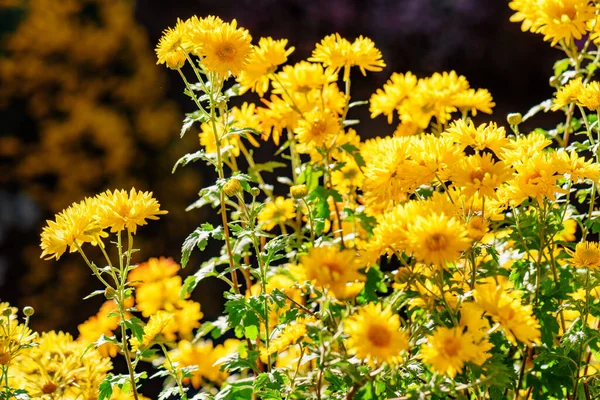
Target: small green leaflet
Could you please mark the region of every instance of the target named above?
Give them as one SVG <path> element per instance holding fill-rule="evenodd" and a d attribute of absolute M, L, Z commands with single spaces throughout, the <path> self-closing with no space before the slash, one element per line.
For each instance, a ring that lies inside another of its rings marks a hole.
<path fill-rule="evenodd" d="M 181 262 L 182 268 L 185 268 L 188 262 L 193 249 L 197 246 L 200 251 L 204 250 L 210 237 L 212 237 L 218 240 L 223 240 L 223 229 L 220 225 L 215 229 L 212 224 L 204 223 L 186 238 L 182 246 L 182 255 Z"/>

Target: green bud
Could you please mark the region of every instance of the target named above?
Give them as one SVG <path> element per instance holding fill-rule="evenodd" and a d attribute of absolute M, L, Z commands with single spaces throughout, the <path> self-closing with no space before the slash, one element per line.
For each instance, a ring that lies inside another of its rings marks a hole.
<path fill-rule="evenodd" d="M 257 197 L 260 193 L 260 189 L 256 187 L 254 187 L 250 189 L 250 193 L 253 197 Z"/>
<path fill-rule="evenodd" d="M 300 199 L 304 198 L 307 194 L 308 193 L 308 189 L 306 185 L 303 184 L 299 185 L 291 186 L 290 191 L 291 196 L 295 199 Z"/>
<path fill-rule="evenodd" d="M 104 294 L 106 299 L 111 300 L 115 298 L 116 293 L 115 289 L 111 287 L 107 287 Z"/>
<path fill-rule="evenodd" d="M 515 126 L 520 124 L 522 121 L 522 115 L 519 113 L 509 113 L 507 117 L 507 122 L 511 125 Z"/>
<path fill-rule="evenodd" d="M 34 314 L 34 308 L 29 306 L 27 306 L 23 308 L 23 312 L 25 316 L 30 317 Z"/>
<path fill-rule="evenodd" d="M 226 196 L 230 197 L 235 195 L 241 192 L 243 189 L 239 181 L 235 178 L 231 178 L 224 184 L 223 188 L 223 192 L 224 192 Z"/>

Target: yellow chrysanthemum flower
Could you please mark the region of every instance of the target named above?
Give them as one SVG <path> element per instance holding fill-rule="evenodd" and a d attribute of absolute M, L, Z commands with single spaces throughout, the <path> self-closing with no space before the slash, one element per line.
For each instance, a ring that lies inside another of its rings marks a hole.
<path fill-rule="evenodd" d="M 482 124 L 476 127 L 471 120 L 467 121 L 461 119 L 451 123 L 449 127 L 443 132 L 442 137 L 446 137 L 450 138 L 459 145 L 461 151 L 463 151 L 468 147 L 476 151 L 482 151 L 486 149 L 492 150 L 498 156 L 504 148 L 509 144 L 504 127 L 498 127 L 496 123 L 492 122 L 488 124 Z"/>
<path fill-rule="evenodd" d="M 287 39 L 278 40 L 274 40 L 270 37 L 265 38 L 260 38 L 258 45 L 254 47 L 248 59 L 248 63 L 240 74 L 237 80 L 242 86 L 241 93 L 251 90 L 262 97 L 269 87 L 270 76 L 277 68 L 277 66 L 286 62 L 289 55 L 294 51 L 294 47 L 286 48 L 288 41 Z"/>
<path fill-rule="evenodd" d="M 465 113 L 470 113 L 474 116 L 476 116 L 478 111 L 488 114 L 492 114 L 492 108 L 496 106 L 490 92 L 486 89 L 477 89 L 477 90 L 470 88 L 455 95 L 452 100 L 452 105 Z"/>
<path fill-rule="evenodd" d="M 147 284 L 165 279 L 173 276 L 177 274 L 181 267 L 171 258 L 159 257 L 161 258 L 151 258 L 144 262 L 139 264 L 129 273 L 127 281 L 131 283 L 134 286 L 138 286 L 141 284 Z"/>
<path fill-rule="evenodd" d="M 399 316 L 393 312 L 390 306 L 383 308 L 381 303 L 371 303 L 359 309 L 359 310 L 344 321 L 344 331 L 349 337 L 345 340 L 349 355 L 354 355 L 359 359 L 368 363 L 373 366 L 383 363 L 394 365 L 402 362 L 402 353 L 407 351 L 409 346 L 409 336 L 407 332 L 401 329 Z"/>
<path fill-rule="evenodd" d="M 182 68 L 186 60 L 186 47 L 183 43 L 187 28 L 184 22 L 178 19 L 175 27 L 166 29 L 163 33 L 156 48 L 156 52 L 158 59 L 157 64 L 166 64 L 169 69 L 178 69 Z"/>
<path fill-rule="evenodd" d="M 460 257 L 461 253 L 469 248 L 471 242 L 468 237 L 468 231 L 465 225 L 454 217 L 449 217 L 443 213 L 433 213 L 425 216 L 417 216 L 409 226 L 408 232 L 409 240 L 409 248 L 416 259 L 429 264 L 444 266 L 448 263 L 454 262 Z"/>
<path fill-rule="evenodd" d="M 289 93 L 299 93 L 303 95 L 307 94 L 312 89 L 318 89 L 337 80 L 337 75 L 333 71 L 324 69 L 322 65 L 310 63 L 306 61 L 301 61 L 293 66 L 289 65 L 284 66 L 282 70 L 277 74 L 276 78 L 273 82 L 273 93 L 287 96 Z M 290 99 L 286 97 L 285 99 L 289 101 Z"/>
<path fill-rule="evenodd" d="M 331 182 L 334 188 L 341 194 L 348 194 L 353 192 L 355 188 L 357 188 L 361 186 L 364 180 L 364 176 L 361 170 L 357 164 L 354 158 L 346 153 L 343 153 L 337 161 L 345 163 L 342 167 L 331 172 Z"/>
<path fill-rule="evenodd" d="M 371 39 L 360 36 L 352 43 L 342 37 L 337 33 L 325 37 L 316 47 L 308 61 L 319 62 L 337 71 L 346 66 L 344 81 L 349 80 L 349 71 L 350 67 L 355 66 L 359 67 L 363 75 L 366 75 L 366 70 L 373 71 L 381 71 L 386 65 L 382 59 L 381 53 L 375 46 Z"/>
<path fill-rule="evenodd" d="M 596 242 L 583 241 L 577 244 L 574 252 L 567 249 L 567 252 L 571 257 L 570 261 L 569 259 L 570 264 L 577 268 L 588 268 L 594 270 L 600 269 L 600 244 Z"/>
<path fill-rule="evenodd" d="M 224 79 L 228 79 L 229 73 L 234 76 L 238 76 L 246 64 L 252 49 L 251 44 L 251 37 L 247 30 L 242 28 L 237 28 L 237 22 L 235 19 L 230 23 L 223 23 L 217 26 L 203 35 L 203 41 L 199 46 L 197 52 L 202 58 L 202 63 L 208 72 L 214 72 Z"/>
<path fill-rule="evenodd" d="M 532 158 L 542 152 L 542 150 L 549 146 L 553 142 L 540 133 L 531 133 L 528 135 L 521 135 L 510 141 L 508 145 L 504 147 L 499 156 L 505 162 L 510 165 L 515 165 L 524 163 L 528 159 Z"/>
<path fill-rule="evenodd" d="M 98 244 L 102 245 L 101 238 L 107 236 L 106 232 L 101 231 L 101 227 L 94 216 L 98 213 L 99 203 L 96 199 L 87 198 L 79 203 L 74 203 L 68 208 L 57 214 L 54 221 L 47 220 L 47 226 L 43 228 L 41 236 L 41 243 L 42 253 L 40 257 L 50 259 L 54 257 L 58 260 L 68 247 L 72 253 L 84 243 Z"/>
<path fill-rule="evenodd" d="M 484 197 L 491 198 L 496 198 L 496 194 L 495 190 L 512 177 L 512 170 L 503 162 L 494 162 L 490 153 L 484 153 L 483 155 L 479 154 L 473 155 L 463 159 L 457 164 L 450 168 L 450 178 L 456 186 L 460 187 L 465 196 L 470 197 L 476 193 Z"/>
<path fill-rule="evenodd" d="M 106 378 L 106 374 L 112 367 L 110 359 L 102 357 L 96 349 L 88 348 L 86 344 L 75 342 L 69 334 L 51 331 L 41 335 L 38 346 L 32 347 L 18 357 L 11 372 L 19 388 L 25 389 L 32 398 L 72 399 L 77 398 L 88 399 L 97 398 L 99 384 Z"/>
<path fill-rule="evenodd" d="M 288 323 L 278 336 L 274 339 L 270 341 L 268 349 L 266 351 L 266 355 L 278 354 L 286 349 L 302 340 L 308 333 L 306 325 L 309 323 L 315 322 L 315 319 L 311 317 L 298 317 L 295 321 Z"/>
<path fill-rule="evenodd" d="M 292 199 L 287 199 L 279 195 L 274 202 L 268 202 L 260 212 L 257 218 L 260 225 L 266 230 L 271 230 L 280 223 L 284 223 L 289 220 L 293 220 L 296 216 L 295 203 Z"/>
<path fill-rule="evenodd" d="M 160 337 L 165 329 L 171 322 L 173 318 L 173 314 L 172 313 L 160 310 L 153 314 L 144 328 L 143 338 L 140 342 L 137 337 L 133 337 L 130 341 L 132 349 L 135 353 L 138 349 L 143 350 L 149 348 L 160 339 Z"/>
<path fill-rule="evenodd" d="M 197 368 L 192 372 L 192 377 L 182 379 L 185 384 L 191 384 L 197 390 L 207 381 L 220 386 L 226 380 L 229 375 L 227 371 L 221 371 L 220 366 L 217 361 L 226 356 L 240 351 L 240 341 L 235 339 L 228 339 L 221 345 L 213 346 L 212 342 L 208 341 L 199 340 L 192 343 L 185 340 L 179 342 L 177 348 L 171 351 L 170 359 L 174 362 L 178 363 L 180 367 L 193 366 Z"/>
<path fill-rule="evenodd" d="M 236 157 L 240 155 L 239 140 L 239 135 L 230 135 L 224 138 L 223 137 L 228 130 L 220 123 L 215 124 L 203 122 L 200 127 L 199 140 L 200 144 L 208 154 L 216 154 L 217 150 L 217 137 L 220 143 L 220 149 L 222 154 L 227 154 Z M 217 133 L 216 138 L 214 131 L 215 126 L 217 129 Z"/>
<path fill-rule="evenodd" d="M 230 110 L 230 124 L 232 128 L 238 129 L 251 128 L 260 133 L 260 119 L 256 113 L 256 104 L 244 102 L 241 107 L 232 107 Z M 259 147 L 259 144 L 254 137 L 254 133 L 246 131 L 244 136 L 254 147 Z M 241 136 L 234 136 L 239 138 Z"/>
<path fill-rule="evenodd" d="M 508 340 L 516 346 L 516 339 L 529 346 L 533 344 L 539 344 L 541 339 L 540 324 L 533 314 L 533 310 L 532 305 L 522 305 L 518 291 L 509 291 L 505 283 L 497 283 L 491 278 L 487 278 L 486 280 L 476 285 L 473 294 L 476 304 L 484 310 L 496 322 L 500 323 Z"/>
<path fill-rule="evenodd" d="M 567 84 L 563 86 L 556 92 L 556 95 L 553 101 L 552 111 L 556 111 L 569 105 L 577 100 L 584 87 L 584 85 L 581 77 L 577 77 L 577 78 L 570 80 Z"/>
<path fill-rule="evenodd" d="M 114 301 L 111 300 L 104 303 L 101 307 L 97 315 L 91 317 L 83 323 L 78 326 L 79 336 L 77 341 L 86 344 L 94 343 L 103 335 L 109 337 L 113 336 L 113 332 L 119 327 L 119 317 L 115 315 L 109 317 L 109 314 L 116 310 L 117 307 Z M 108 342 L 96 348 L 103 357 L 116 357 L 119 348 L 116 344 Z"/>
<path fill-rule="evenodd" d="M 183 44 L 184 48 L 189 49 L 191 53 L 198 55 L 207 36 L 211 32 L 220 28 L 225 23 L 221 18 L 211 15 L 203 18 L 199 18 L 195 15 L 185 21 L 186 31 L 183 40 Z"/>
<path fill-rule="evenodd" d="M 387 116 L 388 122 L 391 125 L 394 112 L 405 98 L 407 98 L 415 88 L 417 84 L 417 79 L 415 75 L 410 72 L 405 73 L 407 74 L 393 73 L 388 81 L 384 84 L 383 89 L 378 89 L 371 97 L 369 102 L 370 106 L 371 118 L 374 118 L 381 114 Z"/>
<path fill-rule="evenodd" d="M 330 289 L 336 297 L 343 298 L 347 292 L 347 284 L 359 281 L 364 281 L 366 277 L 358 272 L 362 267 L 358 262 L 354 250 L 341 250 L 336 246 L 323 246 L 309 249 L 309 253 L 300 258 L 300 264 L 292 269 L 292 273 L 297 280 L 302 281 L 306 280 L 313 281 L 317 287 Z"/>
<path fill-rule="evenodd" d="M 305 114 L 303 119 L 299 121 L 298 126 L 295 132 L 299 143 L 307 144 L 308 145 L 313 144 L 318 147 L 331 147 L 331 140 L 340 130 L 339 119 L 329 111 L 317 109 Z"/>
<path fill-rule="evenodd" d="M 160 210 L 160 206 L 156 199 L 152 198 L 152 192 L 145 192 L 137 191 L 133 187 L 128 194 L 125 190 L 107 191 L 97 196 L 97 208 L 96 217 L 98 224 L 102 229 L 110 227 L 110 232 L 119 232 L 126 229 L 133 234 L 136 234 L 137 227 L 147 224 L 146 219 L 157 220 L 159 219 L 158 215 L 167 214 L 167 211 Z"/>
<path fill-rule="evenodd" d="M 577 101 L 582 105 L 590 110 L 595 111 L 600 107 L 600 82 L 594 81 L 583 86 L 583 87 L 577 96 Z"/>
<path fill-rule="evenodd" d="M 457 327 L 453 328 L 439 327 L 434 331 L 433 335 L 427 336 L 427 344 L 421 347 L 421 352 L 420 356 L 424 363 L 431 365 L 432 369 L 436 372 L 446 375 L 453 379 L 459 373 L 461 373 L 465 362 L 474 362 L 479 355 L 480 349 L 474 342 L 471 334 Z"/>

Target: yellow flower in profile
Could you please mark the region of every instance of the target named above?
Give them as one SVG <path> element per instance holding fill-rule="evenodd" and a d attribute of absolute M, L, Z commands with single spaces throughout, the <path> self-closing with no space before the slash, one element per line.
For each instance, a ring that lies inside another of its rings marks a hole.
<path fill-rule="evenodd" d="M 214 72 L 219 74 L 223 79 L 227 79 L 230 73 L 234 76 L 238 76 L 244 67 L 251 52 L 251 37 L 247 30 L 242 28 L 237 28 L 237 22 L 235 19 L 230 23 L 223 23 L 217 26 L 205 34 L 197 52 L 202 58 L 202 63 L 208 72 Z"/>
<path fill-rule="evenodd" d="M 433 213 L 423 216 L 418 215 L 408 227 L 409 248 L 416 259 L 425 263 L 444 266 L 448 263 L 455 262 L 461 255 L 461 253 L 469 248 L 471 242 L 468 236 L 468 231 L 465 224 L 453 217 L 450 217 L 443 213 Z"/>
<path fill-rule="evenodd" d="M 340 131 L 339 119 L 329 111 L 316 109 L 304 115 L 304 119 L 300 120 L 296 129 L 296 136 L 299 142 L 305 144 L 313 144 L 319 147 L 329 147 L 331 139 Z"/>
<path fill-rule="evenodd" d="M 100 227 L 95 218 L 98 208 L 98 200 L 87 198 L 79 203 L 74 203 L 69 207 L 56 215 L 54 221 L 47 220 L 47 226 L 43 228 L 41 236 L 41 243 L 42 253 L 40 257 L 50 259 L 54 257 L 58 260 L 68 247 L 72 253 L 84 243 L 98 244 L 102 245 L 101 238 L 107 236 L 106 232 L 101 231 Z"/>
<path fill-rule="evenodd" d="M 288 39 L 274 40 L 270 37 L 266 38 L 260 38 L 258 45 L 254 47 L 248 59 L 248 63 L 240 74 L 237 80 L 242 86 L 241 93 L 251 90 L 262 97 L 269 87 L 270 76 L 277 68 L 277 66 L 286 62 L 289 55 L 294 51 L 294 47 L 286 48 Z"/>
<path fill-rule="evenodd" d="M 582 105 L 590 110 L 594 111 L 600 108 L 600 82 L 594 81 L 584 85 L 584 86 L 577 96 L 577 101 Z"/>
<path fill-rule="evenodd" d="M 588 268 L 594 270 L 600 269 L 600 244 L 596 242 L 582 241 L 575 246 L 575 251 L 567 250 L 567 253 L 572 257 L 569 261 L 574 267 L 579 268 Z"/>
<path fill-rule="evenodd" d="M 156 220 L 160 219 L 157 215 L 167 214 L 167 211 L 160 210 L 160 206 L 156 199 L 152 198 L 152 192 L 145 192 L 137 191 L 133 187 L 128 194 L 125 190 L 107 191 L 97 196 L 97 210 L 96 217 L 98 224 L 102 229 L 110 227 L 110 232 L 119 232 L 126 229 L 136 235 L 137 227 L 147 224 L 146 219 Z"/>
<path fill-rule="evenodd" d="M 584 87 L 584 85 L 581 77 L 577 77 L 577 78 L 570 80 L 567 84 L 563 86 L 557 91 L 556 96 L 553 100 L 552 110 L 556 111 L 569 105 L 577 100 Z"/>
<path fill-rule="evenodd" d="M 149 348 L 160 339 L 160 337 L 165 329 L 171 322 L 173 318 L 173 314 L 172 313 L 161 310 L 152 315 L 143 330 L 144 331 L 142 340 L 140 342 L 137 337 L 133 337 L 130 341 L 131 346 L 133 351 L 142 350 Z"/>
<path fill-rule="evenodd" d="M 307 94 L 310 90 L 322 88 L 328 84 L 336 81 L 337 77 L 333 71 L 324 69 L 322 65 L 310 63 L 306 61 L 301 61 L 293 66 L 289 65 L 284 66 L 282 70 L 278 73 L 276 78 L 273 82 L 273 93 L 287 96 L 290 93 L 299 93 L 303 95 Z M 286 100 L 291 100 L 286 97 Z"/>
<path fill-rule="evenodd" d="M 349 80 L 349 68 L 353 66 L 358 66 L 364 76 L 367 70 L 372 71 L 381 71 L 386 65 L 382 59 L 381 53 L 375 46 L 371 39 L 360 36 L 352 43 L 342 37 L 337 33 L 325 37 L 317 46 L 308 60 L 312 62 L 319 62 L 337 71 L 343 67 L 347 67 L 344 76 L 344 81 Z"/>
<path fill-rule="evenodd" d="M 369 101 L 370 105 L 371 118 L 374 118 L 381 114 L 387 116 L 388 123 L 391 124 L 394 112 L 404 99 L 408 97 L 417 85 L 417 79 L 415 75 L 410 72 L 405 73 L 407 74 L 393 73 L 388 81 L 384 84 L 383 89 L 378 89 L 371 97 Z"/>
<path fill-rule="evenodd" d="M 473 155 L 463 159 L 457 164 L 450 168 L 450 177 L 456 186 L 461 187 L 464 195 L 468 197 L 472 196 L 476 193 L 487 198 L 496 198 L 496 194 L 495 190 L 512 177 L 512 171 L 503 161 L 494 162 L 490 153 L 483 153 L 483 155 L 479 154 Z"/>
<path fill-rule="evenodd" d="M 315 322 L 315 319 L 311 317 L 297 317 L 295 321 L 288 323 L 278 336 L 269 343 L 269 347 L 266 351 L 266 355 L 278 354 L 284 351 L 289 347 L 301 341 L 307 334 L 307 323 Z"/>
<path fill-rule="evenodd" d="M 256 104 L 244 102 L 241 107 L 234 107 L 230 108 L 230 124 L 233 129 L 240 129 L 251 128 L 260 133 L 260 119 L 256 113 Z M 246 131 L 244 136 L 253 146 L 257 147 L 261 146 L 254 137 L 254 133 Z M 236 137 L 240 136 L 233 136 Z"/>
<path fill-rule="evenodd" d="M 399 316 L 393 312 L 390 306 L 383 308 L 382 303 L 371 303 L 360 308 L 357 313 L 353 314 L 344 321 L 344 331 L 349 337 L 345 340 L 349 355 L 354 355 L 359 359 L 368 363 L 373 366 L 383 363 L 394 365 L 402 362 L 402 353 L 407 351 L 409 346 L 409 336 L 407 332 L 401 329 Z"/>
<path fill-rule="evenodd" d="M 486 89 L 478 89 L 476 90 L 471 88 L 464 91 L 460 92 L 453 96 L 452 103 L 453 106 L 466 113 L 470 112 L 474 116 L 476 116 L 478 111 L 488 114 L 492 114 L 492 108 L 496 105 L 494 102 L 490 92 Z"/>
<path fill-rule="evenodd" d="M 347 284 L 359 281 L 365 281 L 365 276 L 359 273 L 360 265 L 353 250 L 341 250 L 336 246 L 322 246 L 309 249 L 308 255 L 303 255 L 300 259 L 300 264 L 292 269 L 292 273 L 297 280 L 301 281 L 306 280 L 313 281 L 317 287 L 330 289 L 336 297 L 341 298 L 345 296 L 347 292 Z"/>
<path fill-rule="evenodd" d="M 476 285 L 473 294 L 477 305 L 496 322 L 500 324 L 508 340 L 516 346 L 516 339 L 530 347 L 533 344 L 539 344 L 541 339 L 540 324 L 533 314 L 533 309 L 531 304 L 527 305 L 522 305 L 519 292 L 514 290 L 510 291 L 505 282 L 496 283 L 492 278 L 487 278 L 486 280 Z"/>
<path fill-rule="evenodd" d="M 296 214 L 294 201 L 291 199 L 287 199 L 279 195 L 274 202 L 268 202 L 260 212 L 257 218 L 260 225 L 266 230 L 271 230 L 280 223 L 284 223 L 295 218 Z"/>
<path fill-rule="evenodd" d="M 176 70 L 182 68 L 186 60 L 186 49 L 183 43 L 184 37 L 186 34 L 186 26 L 184 22 L 178 19 L 174 28 L 167 28 L 163 33 L 156 48 L 156 52 L 158 59 L 157 64 L 166 64 L 168 68 Z"/>
<path fill-rule="evenodd" d="M 433 334 L 427 336 L 427 344 L 422 346 L 420 357 L 424 363 L 431 365 L 433 371 L 446 375 L 453 378 L 462 371 L 465 362 L 473 362 L 478 356 L 479 348 L 474 342 L 471 334 L 457 327 L 453 328 L 442 327 L 438 327 Z"/>

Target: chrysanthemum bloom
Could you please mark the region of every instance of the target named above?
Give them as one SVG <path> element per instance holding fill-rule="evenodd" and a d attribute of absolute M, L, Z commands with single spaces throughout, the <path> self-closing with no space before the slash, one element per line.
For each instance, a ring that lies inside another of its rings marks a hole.
<path fill-rule="evenodd" d="M 198 389 L 206 382 L 210 382 L 217 385 L 221 385 L 228 377 L 229 373 L 225 371 L 221 371 L 221 365 L 216 362 L 229 355 L 239 352 L 240 345 L 240 341 L 235 339 L 228 339 L 221 345 L 213 346 L 212 342 L 200 340 L 193 343 L 185 340 L 179 342 L 177 348 L 170 352 L 170 358 L 173 362 L 177 362 L 180 367 L 186 367 L 193 366 L 197 368 L 191 372 L 192 376 L 188 378 L 183 379 L 184 384 L 192 384 L 194 388 Z"/>
<path fill-rule="evenodd" d="M 381 53 L 375 46 L 371 39 L 360 36 L 352 43 L 342 37 L 337 33 L 325 37 L 316 47 L 308 61 L 319 62 L 337 71 L 343 67 L 347 67 L 344 76 L 344 81 L 349 80 L 349 68 L 353 66 L 358 66 L 363 74 L 366 75 L 366 70 L 373 71 L 381 71 L 386 65 L 382 59 Z"/>
<path fill-rule="evenodd" d="M 574 267 L 579 268 L 588 268 L 594 270 L 600 269 L 600 247 L 599 243 L 595 242 L 584 241 L 577 244 L 574 252 L 567 249 L 567 253 L 572 257 L 569 261 Z"/>
<path fill-rule="evenodd" d="M 304 119 L 300 120 L 296 129 L 296 136 L 299 142 L 300 143 L 309 144 L 313 144 L 318 147 L 330 147 L 332 138 L 340 131 L 339 118 L 327 110 L 319 110 L 317 109 L 304 115 Z"/>
<path fill-rule="evenodd" d="M 339 193 L 344 194 L 351 193 L 356 188 L 361 186 L 364 180 L 364 176 L 362 172 L 353 157 L 345 153 L 337 161 L 345 163 L 340 169 L 334 170 L 331 174 L 331 181 L 333 186 Z"/>
<path fill-rule="evenodd" d="M 156 341 L 160 340 L 159 336 L 161 335 L 167 326 L 172 321 L 173 317 L 172 313 L 161 310 L 152 315 L 143 330 L 144 330 L 143 337 L 140 342 L 135 336 L 130 340 L 131 348 L 135 352 L 139 349 L 143 350 L 152 346 Z"/>
<path fill-rule="evenodd" d="M 533 314 L 532 305 L 523 305 L 517 291 L 509 291 L 505 283 L 497 283 L 491 278 L 487 278 L 484 282 L 475 285 L 473 293 L 476 304 L 484 310 L 487 315 L 491 316 L 494 321 L 500 324 L 508 340 L 516 346 L 516 339 L 530 347 L 533 344 L 540 343 L 541 334 L 540 329 L 540 324 Z"/>
<path fill-rule="evenodd" d="M 293 66 L 289 65 L 284 66 L 282 71 L 278 72 L 276 78 L 273 82 L 273 93 L 283 95 L 287 93 L 299 93 L 304 95 L 312 89 L 318 89 L 323 87 L 328 84 L 336 81 L 337 76 L 333 71 L 324 69 L 322 65 L 310 63 L 306 61 L 301 61 Z M 286 97 L 288 101 L 290 100 Z"/>
<path fill-rule="evenodd" d="M 600 106 L 600 82 L 594 81 L 589 83 L 584 86 L 577 96 L 577 101 L 582 105 L 592 111 L 596 111 Z"/>
<path fill-rule="evenodd" d="M 450 168 L 450 178 L 456 186 L 461 187 L 465 196 L 469 197 L 477 193 L 484 197 L 491 198 L 495 198 L 496 194 L 495 190 L 512 177 L 512 170 L 503 161 L 494 162 L 490 153 L 484 153 L 483 155 L 477 154 L 463 159 L 457 164 Z"/>
<path fill-rule="evenodd" d="M 224 138 L 223 137 L 227 132 L 227 128 L 220 123 L 213 124 L 204 122 L 200 127 L 199 140 L 200 144 L 208 154 L 216 154 L 217 150 L 217 138 L 220 143 L 220 150 L 222 154 L 226 154 L 235 157 L 239 156 L 240 152 L 239 139 L 239 135 L 230 135 Z M 217 131 L 216 139 L 214 129 L 216 127 Z"/>
<path fill-rule="evenodd" d="M 468 236 L 468 231 L 465 224 L 453 217 L 449 217 L 443 213 L 434 213 L 424 216 L 417 216 L 410 225 L 407 233 L 409 238 L 409 248 L 417 260 L 430 264 L 444 266 L 448 263 L 454 262 L 460 257 L 461 253 L 469 248 L 471 242 Z"/>
<path fill-rule="evenodd" d="M 507 164 L 512 165 L 522 164 L 527 160 L 539 154 L 544 149 L 551 145 L 552 141 L 540 133 L 531 133 L 528 135 L 520 135 L 514 139 L 509 141 L 508 145 L 501 150 L 500 158 Z"/>
<path fill-rule="evenodd" d="M 292 199 L 287 199 L 281 196 L 279 196 L 272 202 L 267 203 L 260 212 L 257 218 L 260 225 L 266 230 L 271 230 L 280 223 L 284 223 L 289 220 L 293 220 L 296 216 L 295 203 Z"/>
<path fill-rule="evenodd" d="M 567 106 L 576 101 L 583 89 L 584 85 L 581 77 L 577 77 L 577 78 L 570 80 L 567 84 L 563 86 L 556 92 L 556 96 L 553 102 L 552 110 L 556 111 Z"/>
<path fill-rule="evenodd" d="M 407 74 L 393 73 L 388 81 L 384 84 L 383 89 L 379 89 L 370 97 L 370 106 L 371 118 L 374 118 L 381 114 L 387 116 L 388 123 L 391 124 L 394 112 L 404 99 L 408 97 L 417 85 L 417 79 L 415 75 L 410 72 L 405 73 Z"/>
<path fill-rule="evenodd" d="M 277 66 L 286 62 L 289 55 L 294 51 L 294 47 L 286 48 L 288 39 L 274 40 L 270 37 L 266 38 L 260 38 L 258 45 L 254 47 L 248 59 L 248 63 L 240 74 L 237 80 L 242 86 L 241 93 L 251 90 L 262 97 L 269 87 L 269 83 L 271 78 L 269 75 L 277 70 Z"/>
<path fill-rule="evenodd" d="M 478 111 L 488 114 L 492 114 L 492 108 L 496 105 L 494 102 L 490 92 L 486 89 L 478 89 L 476 90 L 471 88 L 454 95 L 452 99 L 452 105 L 465 113 L 470 113 L 474 116 L 476 116 Z"/>
<path fill-rule="evenodd" d="M 500 155 L 501 151 L 509 144 L 504 127 L 498 127 L 496 123 L 482 124 L 476 127 L 471 120 L 467 121 L 461 119 L 451 123 L 449 127 L 443 132 L 442 137 L 452 138 L 453 142 L 457 143 L 461 151 L 465 150 L 468 147 L 476 151 L 482 151 L 486 149 L 493 151 L 496 155 Z"/>
<path fill-rule="evenodd" d="M 76 340 L 81 343 L 88 344 L 96 342 L 103 335 L 109 337 L 113 336 L 113 332 L 119 327 L 119 317 L 116 315 L 108 316 L 117 309 L 117 307 L 114 301 L 111 300 L 104 303 L 97 314 L 91 317 L 83 323 L 78 326 L 79 336 Z M 108 342 L 96 348 L 103 357 L 116 357 L 119 347 L 114 343 Z"/>
<path fill-rule="evenodd" d="M 270 341 L 268 349 L 266 351 L 267 355 L 277 354 L 283 351 L 302 340 L 307 334 L 307 324 L 316 321 L 311 317 L 298 317 L 295 321 L 288 323 L 278 336 Z"/>
<path fill-rule="evenodd" d="M 99 206 L 97 200 L 87 198 L 79 203 L 75 203 L 71 206 L 56 215 L 55 221 L 47 221 L 48 225 L 44 227 L 41 236 L 41 245 L 42 251 L 41 258 L 47 257 L 48 260 L 54 257 L 58 260 L 69 246 L 71 253 L 84 243 L 101 244 L 101 238 L 108 236 L 101 229 L 95 218 Z"/>
<path fill-rule="evenodd" d="M 244 67 L 251 52 L 251 37 L 247 30 L 237 26 L 237 21 L 234 20 L 230 23 L 224 23 L 216 26 L 213 30 L 206 32 L 203 38 L 203 42 L 199 44 L 197 52 L 202 58 L 202 63 L 208 72 L 214 72 L 224 79 L 228 79 L 229 73 L 234 76 L 238 76 Z"/>
<path fill-rule="evenodd" d="M 401 329 L 399 316 L 393 312 L 390 306 L 383 308 L 381 303 L 371 303 L 359 309 L 359 310 L 344 321 L 344 331 L 349 337 L 345 340 L 349 355 L 354 355 L 359 359 L 368 363 L 373 366 L 383 363 L 394 365 L 402 362 L 402 353 L 408 351 L 409 340 L 408 333 Z"/>
<path fill-rule="evenodd" d="M 137 227 L 148 224 L 146 219 L 159 220 L 158 215 L 167 214 L 167 211 L 160 210 L 160 206 L 156 199 L 152 198 L 152 192 L 145 192 L 137 191 L 133 187 L 128 194 L 125 190 L 107 191 L 97 196 L 97 211 L 95 216 L 98 224 L 102 229 L 110 227 L 110 232 L 119 232 L 126 229 L 136 235 Z"/>
<path fill-rule="evenodd" d="M 175 27 L 165 30 L 156 48 L 156 52 L 158 59 L 157 64 L 166 64 L 169 69 L 178 69 L 182 68 L 186 60 L 186 50 L 183 43 L 187 28 L 184 22 L 178 19 Z"/>
<path fill-rule="evenodd" d="M 472 335 L 467 332 L 463 332 L 462 329 L 457 327 L 453 328 L 439 327 L 434 331 L 433 335 L 427 336 L 427 344 L 422 346 L 420 356 L 424 363 L 431 365 L 432 369 L 436 372 L 446 375 L 453 378 L 459 373 L 461 373 L 465 362 L 472 362 L 479 356 L 480 348 L 474 344 Z"/>
<path fill-rule="evenodd" d="M 544 40 L 551 41 L 551 45 L 555 46 L 559 41 L 563 40 L 568 44 L 572 43 L 574 39 L 580 40 L 587 30 L 586 23 L 594 18 L 594 6 L 587 0 L 546 0 L 542 1 L 522 0 L 513 0 L 508 6 L 517 12 L 509 19 L 513 22 L 522 22 L 522 31 L 530 30 L 535 33 L 540 33 L 544 35 Z"/>
<path fill-rule="evenodd" d="M 317 287 L 330 289 L 337 298 L 345 296 L 347 288 L 347 284 L 359 281 L 364 281 L 365 277 L 357 271 L 361 268 L 356 259 L 354 250 L 341 250 L 336 246 L 323 246 L 309 249 L 309 253 L 300 258 L 300 265 L 292 269 L 292 273 L 299 281 L 304 280 L 313 281 Z"/>
<path fill-rule="evenodd" d="M 131 283 L 134 286 L 160 281 L 175 275 L 181 268 L 179 264 L 178 264 L 170 258 L 161 257 L 159 258 L 151 258 L 144 262 L 139 264 L 129 273 L 127 281 Z"/>
<path fill-rule="evenodd" d="M 28 350 L 18 357 L 11 371 L 15 379 L 19 389 L 25 389 L 32 398 L 45 398 L 64 399 L 79 398 L 86 399 L 97 398 L 99 384 L 106 378 L 106 374 L 112 367 L 110 359 L 102 357 L 96 349 L 90 348 L 84 343 L 75 342 L 69 334 L 52 332 L 42 333 L 38 345 Z"/>
<path fill-rule="evenodd" d="M 567 152 L 562 149 L 560 149 L 554 153 L 557 162 L 563 163 L 563 165 L 560 169 L 564 171 L 568 176 L 569 179 L 574 183 L 579 183 L 585 179 L 589 179 L 597 183 L 600 178 L 600 164 L 596 163 L 591 160 L 586 161 L 585 158 L 579 156 L 576 151 Z"/>
<path fill-rule="evenodd" d="M 191 53 L 198 55 L 207 35 L 212 31 L 220 28 L 225 23 L 222 19 L 216 16 L 210 15 L 206 17 L 200 18 L 194 15 L 185 21 L 186 31 L 183 40 L 183 46 L 187 49 L 189 48 Z"/>

